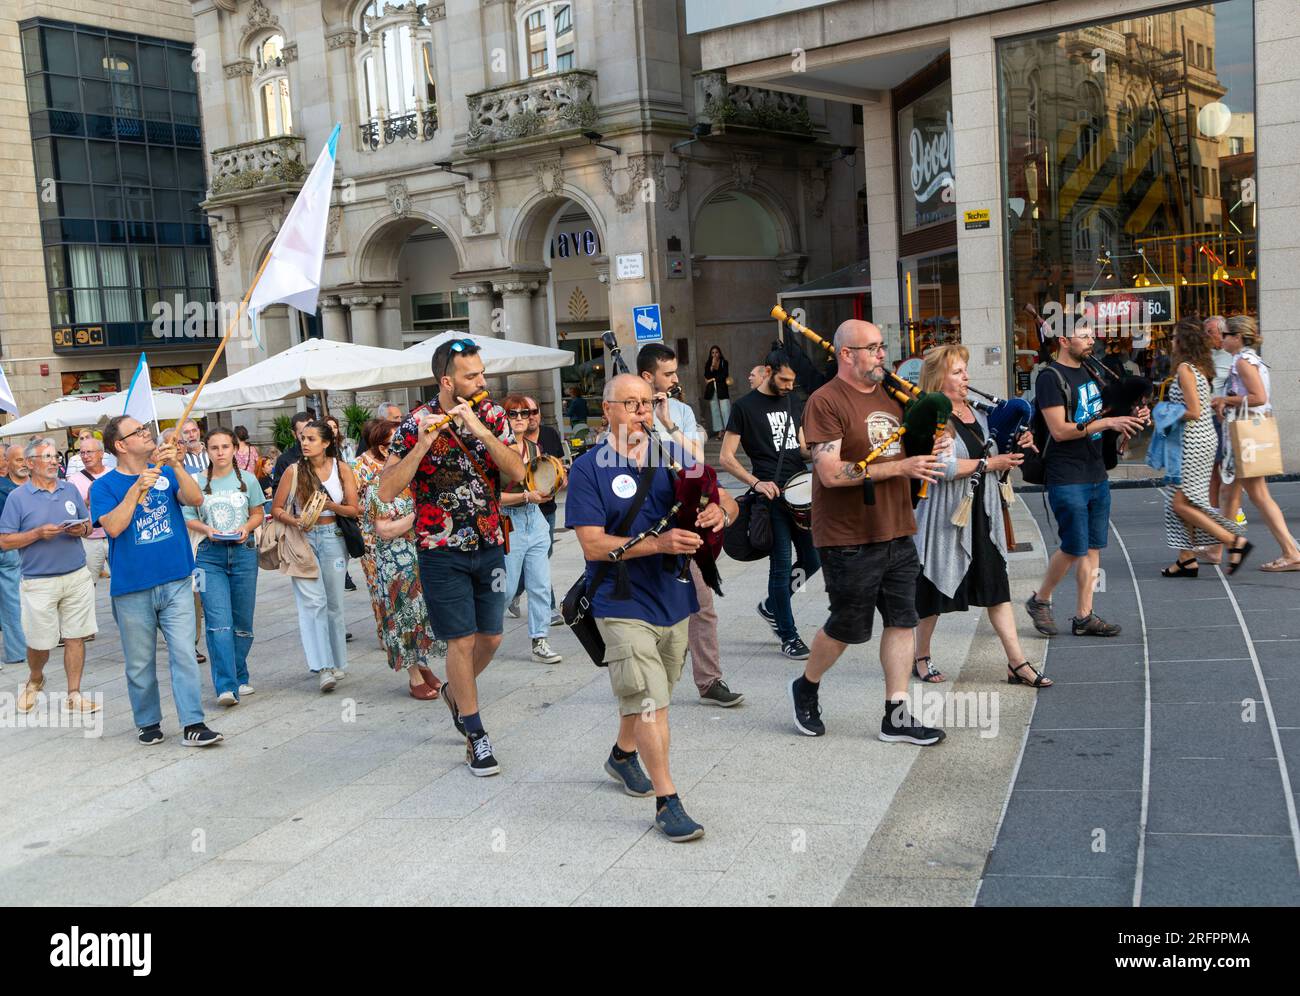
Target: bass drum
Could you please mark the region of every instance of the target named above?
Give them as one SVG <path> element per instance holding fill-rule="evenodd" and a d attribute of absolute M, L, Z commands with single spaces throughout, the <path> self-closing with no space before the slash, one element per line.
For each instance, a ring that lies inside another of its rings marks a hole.
<path fill-rule="evenodd" d="M 782 497 L 790 512 L 794 524 L 799 528 L 806 531 L 811 528 L 812 516 L 812 476 L 810 472 L 801 472 L 789 478 L 782 492 Z"/>

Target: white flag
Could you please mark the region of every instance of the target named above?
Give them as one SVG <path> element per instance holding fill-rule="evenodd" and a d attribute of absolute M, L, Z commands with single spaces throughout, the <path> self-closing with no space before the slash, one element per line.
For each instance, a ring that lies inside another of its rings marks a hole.
<path fill-rule="evenodd" d="M 16 416 L 20 414 L 15 398 L 2 368 L 0 368 L 0 411 L 8 412 Z"/>
<path fill-rule="evenodd" d="M 149 369 L 145 354 L 141 353 L 137 366 L 130 383 L 125 401 L 123 415 L 130 416 L 144 425 L 153 424 L 157 430 L 157 418 Z"/>
<path fill-rule="evenodd" d="M 327 230 L 337 144 L 341 126 L 337 124 L 307 178 L 269 251 L 270 258 L 251 296 L 248 309 L 255 336 L 257 313 L 271 305 L 283 302 L 311 315 L 316 313 Z"/>

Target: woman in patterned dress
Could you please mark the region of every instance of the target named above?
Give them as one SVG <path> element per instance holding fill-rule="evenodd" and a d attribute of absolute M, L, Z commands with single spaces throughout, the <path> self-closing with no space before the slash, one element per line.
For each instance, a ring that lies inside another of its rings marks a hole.
<path fill-rule="evenodd" d="M 445 659 L 446 644 L 436 638 L 429 621 L 418 572 L 418 552 L 413 540 L 414 504 L 409 488 L 389 504 L 379 501 L 377 482 L 388 456 L 388 444 L 397 422 L 370 420 L 365 426 L 361 435 L 366 448 L 355 464 L 362 511 L 361 522 L 366 551 L 361 559 L 374 610 L 378 635 L 387 653 L 389 666 L 395 671 L 407 670 L 410 696 L 423 700 L 438 699 L 441 682 L 428 665 L 431 659 Z"/>
<path fill-rule="evenodd" d="M 1199 570 L 1197 551 L 1221 542 L 1228 551 L 1228 574 L 1234 573 L 1253 546 L 1244 537 L 1242 528 L 1224 516 L 1210 503 L 1209 492 L 1217 445 L 1217 439 L 1211 415 L 1210 386 L 1214 373 L 1210 341 L 1199 319 L 1189 318 L 1178 322 L 1173 335 L 1172 354 L 1176 375 L 1167 400 L 1185 405 L 1180 483 L 1162 488 L 1165 501 L 1165 535 L 1167 544 L 1178 551 L 1177 562 L 1161 571 L 1164 577 L 1197 577 Z"/>

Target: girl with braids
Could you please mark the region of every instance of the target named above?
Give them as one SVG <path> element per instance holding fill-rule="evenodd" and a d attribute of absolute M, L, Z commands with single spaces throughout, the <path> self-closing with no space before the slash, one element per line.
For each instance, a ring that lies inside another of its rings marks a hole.
<path fill-rule="evenodd" d="M 266 497 L 253 473 L 237 466 L 237 438 L 229 429 L 217 428 L 210 431 L 205 446 L 210 465 L 194 478 L 204 498 L 201 507 L 184 507 L 186 526 L 199 540 L 195 556 L 196 569 L 202 581 L 199 592 L 202 603 L 213 686 L 220 704 L 228 707 L 237 704 L 241 697 L 255 692 L 249 681 L 247 658 L 253 642 L 253 621 L 258 569 L 255 529 L 263 522 Z"/>
<path fill-rule="evenodd" d="M 340 459 L 336 437 L 328 422 L 319 419 L 300 426 L 298 436 L 301 458 L 282 475 L 273 503 L 271 517 L 288 528 L 302 530 L 317 559 L 319 575 L 313 578 L 292 578 L 307 666 L 312 673 L 319 675 L 320 692 L 331 692 L 347 669 L 346 632 L 343 615 L 344 581 L 348 556 L 336 518 L 341 515 L 356 518 L 360 512 L 354 471 Z"/>

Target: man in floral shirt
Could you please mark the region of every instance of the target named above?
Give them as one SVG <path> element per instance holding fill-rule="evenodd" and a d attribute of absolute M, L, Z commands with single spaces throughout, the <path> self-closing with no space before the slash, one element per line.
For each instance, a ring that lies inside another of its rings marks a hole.
<path fill-rule="evenodd" d="M 459 339 L 443 343 L 432 356 L 432 372 L 440 377 L 436 399 L 412 412 L 395 430 L 379 485 L 379 500 L 390 502 L 409 485 L 415 501 L 415 531 L 420 553 L 420 581 L 435 635 L 447 642 L 447 681 L 440 691 L 458 731 L 466 738 L 466 762 L 474 776 L 496 775 L 500 770 L 479 714 L 475 677 L 488 666 L 501 641 L 505 601 L 504 533 L 498 499 L 503 485 L 522 480 L 526 472 L 503 409 L 487 400 L 473 407 L 466 400 L 485 389 L 484 364 L 472 339 Z M 449 416 L 454 420 L 435 433 L 432 427 Z"/>

